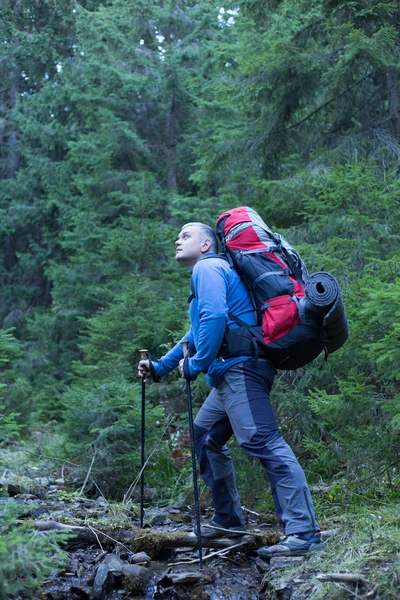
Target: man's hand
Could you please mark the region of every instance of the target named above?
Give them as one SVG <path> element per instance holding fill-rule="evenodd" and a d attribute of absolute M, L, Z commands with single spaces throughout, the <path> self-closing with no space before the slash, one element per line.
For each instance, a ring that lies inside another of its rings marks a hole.
<path fill-rule="evenodd" d="M 188 357 L 183 358 L 185 359 L 181 359 L 178 366 L 181 377 L 187 380 L 188 381 L 193 381 L 197 379 L 197 375 L 190 375 L 189 366 L 190 365 L 186 364 L 186 376 L 185 373 L 184 367 L 185 361 L 188 361 Z"/>
<path fill-rule="evenodd" d="M 185 378 L 183 369 L 184 359 L 181 359 L 178 366 L 180 375 L 183 378 Z"/>
<path fill-rule="evenodd" d="M 151 374 L 150 369 L 149 360 L 141 360 L 138 365 L 138 376 L 142 378 L 144 382 L 147 382 L 151 380 Z"/>

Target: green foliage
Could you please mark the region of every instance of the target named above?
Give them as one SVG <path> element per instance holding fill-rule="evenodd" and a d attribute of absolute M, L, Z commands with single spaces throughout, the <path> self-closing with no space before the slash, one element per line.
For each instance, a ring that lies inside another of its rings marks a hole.
<path fill-rule="evenodd" d="M 74 475 L 80 488 L 89 472 L 86 489 L 123 497 L 139 472 L 140 389 L 135 372 L 140 348 L 148 348 L 155 357 L 165 353 L 185 331 L 189 276 L 174 261 L 173 245 L 178 228 L 185 222 L 199 220 L 213 225 L 220 211 L 242 204 L 255 207 L 271 227 L 280 231 L 300 250 L 310 271 L 329 270 L 339 279 L 351 330 L 349 342 L 324 365 L 323 357 L 295 373 L 279 373 L 271 395 L 284 436 L 294 448 L 311 479 L 360 478 L 390 468 L 399 454 L 399 278 L 400 226 L 398 160 L 400 153 L 398 10 L 397 2 L 321 0 L 238 1 L 219 7 L 210 2 L 127 2 L 120 0 L 21 2 L 5 2 L 0 24 L 3 43 L 0 88 L 0 224 L 1 327 L 14 333 L 0 333 L 2 437 L 15 436 L 19 427 L 44 430 L 49 423 L 64 435 L 60 450 L 79 465 Z M 147 484 L 184 499 L 190 495 L 184 387 L 175 374 L 158 386 L 147 386 L 147 456 L 154 450 L 146 470 Z M 247 458 L 235 450 L 239 480 L 251 502 L 265 502 L 264 483 L 246 491 Z M 208 392 L 202 377 L 192 387 L 197 408 Z"/>
<path fill-rule="evenodd" d="M 354 597 L 354 589 L 332 582 L 326 583 L 315 579 L 315 571 L 326 573 L 362 573 L 374 589 L 374 593 L 389 600 L 395 600 L 398 596 L 398 582 L 400 574 L 400 563 L 397 550 L 400 540 L 398 514 L 399 504 L 395 502 L 391 504 L 381 501 L 373 507 L 352 506 L 340 513 L 336 512 L 335 517 L 326 519 L 324 529 L 335 529 L 335 534 L 325 541 L 326 551 L 319 556 L 304 563 L 295 569 L 295 575 L 306 582 L 298 588 L 299 593 L 313 600 L 322 599 L 336 600 Z M 340 506 L 340 498 L 335 502 Z"/>
<path fill-rule="evenodd" d="M 9 363 L 11 359 L 18 355 L 18 347 L 15 339 L 11 332 L 13 330 L 0 330 L 0 364 L 3 365 Z"/>
<path fill-rule="evenodd" d="M 6 407 L 0 403 L 0 440 L 11 439 L 16 436 L 23 426 L 17 423 L 16 418 L 17 420 L 21 413 L 11 413 L 6 415 L 2 412 Z"/>
<path fill-rule="evenodd" d="M 16 527 L 16 519 L 24 514 L 24 510 L 15 502 L 11 500 L 0 506 L 0 600 L 7 600 L 22 593 L 24 597 L 35 598 L 35 591 L 46 578 L 60 566 L 67 557 L 66 553 L 60 549 L 59 544 L 68 540 L 72 535 L 55 531 L 42 533 L 34 530 L 31 522 L 27 521 Z"/>
<path fill-rule="evenodd" d="M 16 435 L 23 427 L 16 421 L 20 415 L 20 413 L 13 412 L 3 413 L 7 407 L 0 401 L 0 439 L 9 439 Z M 16 341 L 10 330 L 0 330 L 0 365 L 4 368 L 12 359 L 17 357 L 19 353 L 19 349 Z M 2 397 L 2 393 L 7 386 L 6 384 L 0 381 L 0 398 Z M 4 373 L 0 372 L 0 379 L 4 379 Z"/>
<path fill-rule="evenodd" d="M 87 475 L 90 475 L 85 489 L 87 493 L 100 491 L 104 496 L 124 498 L 133 483 L 137 486 L 137 479 L 140 471 L 141 393 L 138 384 L 129 384 L 122 378 L 96 383 L 95 378 L 89 382 L 76 384 L 63 396 L 65 405 L 63 430 L 66 435 L 65 450 L 67 454 L 79 467 L 74 469 L 74 479 L 82 485 Z M 175 475 L 176 471 L 169 457 L 169 449 L 166 443 L 168 426 L 162 407 L 146 404 L 146 456 L 149 461 L 146 471 L 146 485 L 163 488 L 164 484 Z"/>

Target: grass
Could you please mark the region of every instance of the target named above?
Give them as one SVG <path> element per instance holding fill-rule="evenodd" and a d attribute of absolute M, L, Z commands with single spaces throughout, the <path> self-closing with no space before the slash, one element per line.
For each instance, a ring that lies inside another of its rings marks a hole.
<path fill-rule="evenodd" d="M 400 596 L 400 501 L 382 503 L 377 511 L 377 506 L 360 506 L 356 512 L 339 513 L 341 506 L 337 506 L 336 514 L 323 521 L 323 529 L 328 529 L 334 532 L 325 542 L 325 549 L 323 553 L 310 556 L 303 564 L 279 572 L 280 577 L 289 580 L 301 581 L 294 589 L 293 600 L 321 600 L 344 600 L 351 598 L 381 600 L 397 600 Z M 360 574 L 369 582 L 365 585 L 341 582 L 322 582 L 315 579 L 317 574 L 343 573 Z"/>

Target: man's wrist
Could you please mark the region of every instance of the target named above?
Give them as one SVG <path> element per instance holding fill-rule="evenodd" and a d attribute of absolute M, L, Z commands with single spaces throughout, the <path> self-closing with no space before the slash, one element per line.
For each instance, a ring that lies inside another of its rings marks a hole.
<path fill-rule="evenodd" d="M 193 381 L 197 379 L 197 374 L 191 373 L 190 366 L 190 360 L 188 356 L 187 355 L 184 359 L 183 366 L 183 370 L 184 378 L 188 381 Z"/>
<path fill-rule="evenodd" d="M 161 377 L 158 373 L 155 367 L 154 362 L 157 362 L 149 356 L 149 368 L 151 377 L 153 380 L 153 381 L 157 383 L 161 381 Z"/>

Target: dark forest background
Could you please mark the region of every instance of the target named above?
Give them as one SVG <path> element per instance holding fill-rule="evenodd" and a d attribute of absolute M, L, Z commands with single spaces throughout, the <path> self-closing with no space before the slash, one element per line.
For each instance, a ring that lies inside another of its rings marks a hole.
<path fill-rule="evenodd" d="M 310 271 L 328 270 L 341 284 L 351 331 L 348 343 L 325 363 L 322 356 L 302 370 L 278 373 L 272 397 L 285 438 L 292 444 L 312 484 L 329 485 L 329 502 L 364 502 L 369 497 L 399 496 L 400 407 L 399 402 L 400 356 L 400 134 L 399 3 L 374 0 L 239 0 L 218 6 L 214 2 L 187 0 L 0 0 L 0 172 L 1 402 L 0 436 L 29 440 L 37 430 L 48 436 L 41 452 L 76 464 L 68 467 L 68 480 L 80 487 L 91 465 L 86 492 L 122 500 L 140 469 L 140 386 L 135 371 L 141 347 L 160 357 L 187 328 L 188 274 L 174 262 L 174 241 L 182 223 L 199 219 L 213 226 L 220 211 L 243 204 L 256 208 L 272 229 L 284 234 L 301 253 Z M 158 502 L 191 499 L 190 455 L 186 425 L 184 383 L 173 373 L 161 385 L 148 385 L 146 485 L 153 488 Z M 255 509 L 272 506 L 260 468 L 233 445 L 242 500 Z M 202 377 L 193 385 L 197 408 L 208 390 Z"/>

